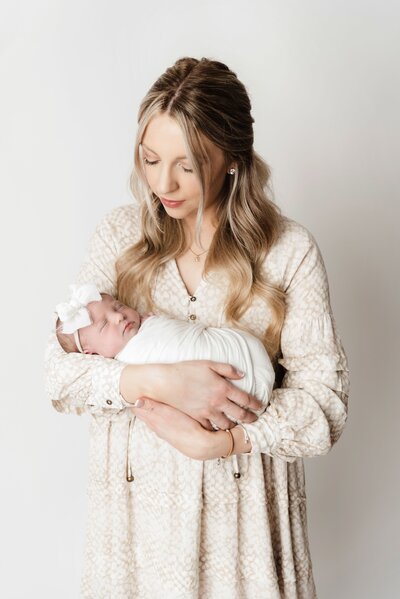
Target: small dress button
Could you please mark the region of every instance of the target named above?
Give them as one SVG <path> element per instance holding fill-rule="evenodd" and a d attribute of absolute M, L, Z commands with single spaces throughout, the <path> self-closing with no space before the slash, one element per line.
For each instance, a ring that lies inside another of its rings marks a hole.
<path fill-rule="evenodd" d="M 106 402 L 108 405 L 112 405 L 112 401 L 110 400 L 106 400 Z"/>
<path fill-rule="evenodd" d="M 195 302 L 197 298 L 195 296 L 191 296 L 190 299 L 190 301 Z"/>
<path fill-rule="evenodd" d="M 190 314 L 189 318 L 191 319 L 189 320 L 196 320 L 196 318 L 197 318 L 195 314 Z"/>

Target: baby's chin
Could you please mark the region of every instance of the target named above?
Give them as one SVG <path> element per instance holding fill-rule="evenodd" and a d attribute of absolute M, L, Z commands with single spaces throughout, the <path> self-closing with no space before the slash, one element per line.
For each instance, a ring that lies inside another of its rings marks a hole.
<path fill-rule="evenodd" d="M 127 336 L 123 338 L 125 339 L 120 339 L 118 344 L 114 344 L 114 345 L 112 349 L 113 350 L 104 348 L 96 353 L 104 357 L 113 359 L 114 358 L 123 350 L 129 341 L 134 335 L 130 336 Z"/>

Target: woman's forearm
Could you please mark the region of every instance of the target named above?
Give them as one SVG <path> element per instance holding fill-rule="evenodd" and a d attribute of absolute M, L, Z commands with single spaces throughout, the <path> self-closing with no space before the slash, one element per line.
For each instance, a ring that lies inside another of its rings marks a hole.
<path fill-rule="evenodd" d="M 164 397 L 162 390 L 167 384 L 167 380 L 168 364 L 128 364 L 122 371 L 120 379 L 120 392 L 123 398 L 129 403 L 134 404 L 136 400 L 142 397 L 147 397 L 154 400 L 163 401 Z M 167 402 L 172 405 L 171 400 Z"/>

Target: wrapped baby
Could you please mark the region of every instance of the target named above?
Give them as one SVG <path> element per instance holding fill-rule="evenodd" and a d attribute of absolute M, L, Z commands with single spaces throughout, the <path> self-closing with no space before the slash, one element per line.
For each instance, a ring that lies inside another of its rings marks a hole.
<path fill-rule="evenodd" d="M 71 297 L 69 302 L 56 305 L 57 320 L 56 332 L 59 342 L 65 352 L 80 352 L 84 354 L 95 354 L 133 364 L 156 363 L 171 363 L 186 360 L 211 360 L 230 364 L 246 374 L 242 379 L 231 381 L 240 388 L 263 402 L 264 407 L 254 413 L 258 415 L 265 410 L 271 395 L 275 379 L 275 372 L 267 352 L 260 340 L 246 331 L 225 327 L 208 327 L 198 321 L 173 319 L 162 315 L 149 314 L 141 315 L 134 309 L 122 303 L 107 293 L 100 293 L 94 284 L 70 285 Z M 247 438 L 245 425 L 236 421 L 241 425 Z"/>

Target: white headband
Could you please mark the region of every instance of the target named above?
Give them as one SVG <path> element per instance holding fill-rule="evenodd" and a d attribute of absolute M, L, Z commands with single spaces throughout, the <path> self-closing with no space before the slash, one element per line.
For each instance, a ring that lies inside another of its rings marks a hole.
<path fill-rule="evenodd" d="M 102 297 L 96 286 L 92 284 L 77 285 L 73 284 L 69 286 L 71 294 L 69 302 L 57 304 L 56 308 L 56 312 L 59 318 L 62 322 L 62 332 L 65 333 L 73 334 L 78 350 L 82 353 L 84 353 L 80 342 L 78 329 L 90 325 L 92 322 L 89 312 L 86 307 L 89 302 L 96 301 L 101 301 Z"/>
<path fill-rule="evenodd" d="M 80 353 L 84 353 L 82 346 L 80 342 L 79 333 L 77 329 L 73 334 L 76 345 Z"/>

